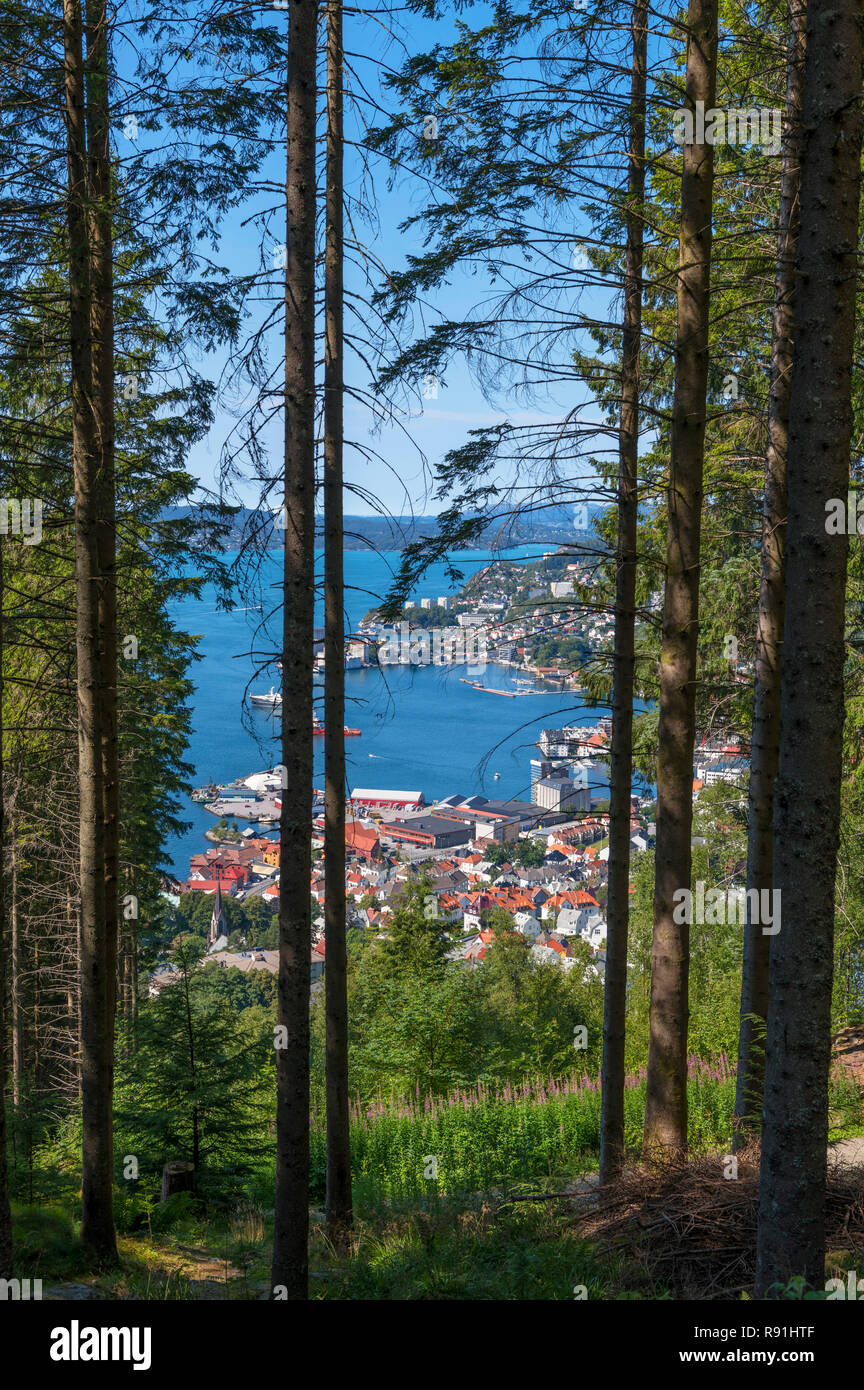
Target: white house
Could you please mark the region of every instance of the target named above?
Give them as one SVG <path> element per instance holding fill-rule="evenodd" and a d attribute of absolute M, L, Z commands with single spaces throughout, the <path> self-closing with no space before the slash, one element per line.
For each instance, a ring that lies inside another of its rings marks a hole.
<path fill-rule="evenodd" d="M 539 934 L 542 929 L 541 923 L 535 915 L 526 911 L 517 911 L 514 915 L 514 922 L 517 930 L 523 935 L 530 939 L 535 939 Z"/>
<path fill-rule="evenodd" d="M 586 925 L 580 934 L 585 941 L 596 951 L 605 945 L 607 934 L 607 923 L 601 916 L 596 915 Z"/>
<path fill-rule="evenodd" d="M 548 946 L 535 944 L 531 948 L 531 955 L 537 961 L 543 963 L 547 963 L 551 961 L 557 963 L 561 960 L 560 954 Z"/>
<path fill-rule="evenodd" d="M 555 930 L 560 936 L 572 936 L 581 935 L 591 919 L 596 913 L 596 908 L 592 905 L 585 905 L 575 908 L 562 908 L 558 914 Z"/>

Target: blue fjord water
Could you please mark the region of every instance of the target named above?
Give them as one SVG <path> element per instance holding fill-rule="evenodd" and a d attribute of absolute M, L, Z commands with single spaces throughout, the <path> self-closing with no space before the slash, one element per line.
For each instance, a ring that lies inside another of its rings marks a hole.
<path fill-rule="evenodd" d="M 350 786 L 421 790 L 427 800 L 455 793 L 524 798 L 530 789 L 530 762 L 541 727 L 566 722 L 591 723 L 604 711 L 584 706 L 577 692 L 548 689 L 514 700 L 473 690 L 458 680 L 467 673 L 460 667 L 391 667 L 384 671 L 346 671 L 346 724 L 362 729 L 362 736 L 346 740 Z M 279 619 L 276 613 L 268 632 L 261 627 L 263 616 L 277 604 L 281 557 L 275 554 L 263 559 L 259 592 L 249 592 L 232 612 L 218 611 L 213 592 L 171 605 L 171 618 L 180 630 L 200 635 L 199 660 L 193 664 L 193 731 L 185 759 L 195 767 L 193 784 L 226 783 L 278 762 L 277 724 L 267 710 L 243 709 L 244 695 L 280 685 L 276 666 L 261 669 L 267 654 L 276 651 Z M 345 551 L 346 615 L 351 630 L 389 587 L 399 554 Z M 178 877 L 188 876 L 189 856 L 204 849 L 203 832 L 214 824 L 213 816 L 190 800 L 183 814 L 191 829 L 167 845 L 166 862 Z M 415 596 L 435 597 L 456 592 L 443 564 L 433 565 Z M 514 668 L 490 663 L 482 679 L 484 684 L 513 690 Z M 491 558 L 487 552 L 469 550 L 452 558 L 467 579 Z M 316 739 L 316 786 L 323 786 L 323 739 Z M 506 552 L 504 558 L 529 558 L 541 553 L 542 546 Z M 316 687 L 316 707 L 322 715 L 321 686 Z"/>

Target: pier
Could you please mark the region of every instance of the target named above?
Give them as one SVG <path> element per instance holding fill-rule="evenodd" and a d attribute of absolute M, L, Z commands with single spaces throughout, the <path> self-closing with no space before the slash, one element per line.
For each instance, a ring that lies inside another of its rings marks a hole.
<path fill-rule="evenodd" d="M 275 804 L 275 793 L 271 792 L 264 794 L 257 798 L 253 796 L 247 798 L 233 797 L 218 800 L 204 804 L 204 810 L 220 818 L 252 821 L 256 822 L 262 819 L 279 819 L 279 813 Z"/>

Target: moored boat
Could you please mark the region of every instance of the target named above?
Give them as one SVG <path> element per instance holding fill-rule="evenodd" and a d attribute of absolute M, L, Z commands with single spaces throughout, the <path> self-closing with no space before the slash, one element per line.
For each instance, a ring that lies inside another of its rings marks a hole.
<path fill-rule="evenodd" d="M 258 707 L 275 708 L 280 708 L 282 703 L 282 694 L 271 686 L 270 691 L 264 694 L 252 694 L 249 698 L 251 704 Z"/>
<path fill-rule="evenodd" d="M 316 736 L 323 736 L 325 732 L 325 728 L 323 723 L 317 715 L 313 712 L 313 734 Z M 343 737 L 361 736 L 362 731 L 358 729 L 343 726 Z"/>

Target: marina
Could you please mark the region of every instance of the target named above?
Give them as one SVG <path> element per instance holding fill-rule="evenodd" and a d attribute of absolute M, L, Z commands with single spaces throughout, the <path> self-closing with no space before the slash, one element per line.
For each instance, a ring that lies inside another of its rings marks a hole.
<path fill-rule="evenodd" d="M 464 677 L 459 677 L 460 682 L 467 685 L 473 689 L 485 693 L 491 693 L 509 698 L 519 698 L 535 693 L 532 691 L 520 690 L 514 691 L 510 691 L 498 688 L 484 686 L 478 682 Z"/>

